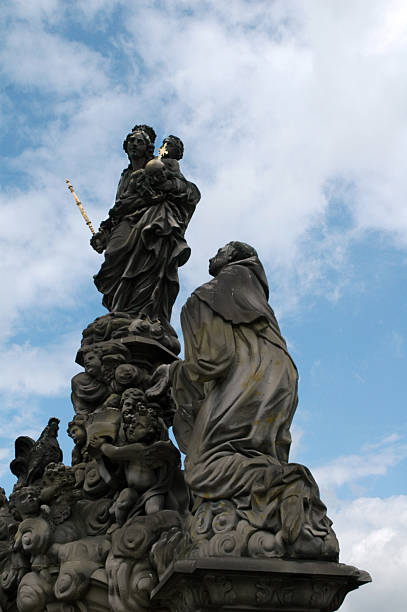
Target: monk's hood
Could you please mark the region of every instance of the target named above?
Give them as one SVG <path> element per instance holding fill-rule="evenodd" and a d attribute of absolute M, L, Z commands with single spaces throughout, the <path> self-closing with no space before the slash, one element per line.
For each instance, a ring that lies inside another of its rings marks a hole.
<path fill-rule="evenodd" d="M 211 309 L 225 320 L 235 325 L 252 323 L 262 318 L 268 321 L 276 334 L 280 337 L 284 344 L 274 312 L 267 301 L 269 292 L 266 276 L 262 265 L 258 258 L 254 256 L 249 258 L 233 262 L 225 266 L 214 279 L 196 289 L 193 293 L 196 297 L 206 303 Z"/>

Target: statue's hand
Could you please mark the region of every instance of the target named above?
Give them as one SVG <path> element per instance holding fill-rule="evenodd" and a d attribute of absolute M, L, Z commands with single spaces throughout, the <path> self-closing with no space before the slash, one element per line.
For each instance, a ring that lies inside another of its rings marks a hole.
<path fill-rule="evenodd" d="M 160 396 L 166 392 L 169 386 L 170 382 L 169 371 L 170 365 L 164 364 L 156 369 L 151 379 L 152 386 L 146 390 L 145 394 L 147 398 L 155 398 Z"/>
<path fill-rule="evenodd" d="M 89 441 L 89 445 L 92 449 L 99 450 L 104 442 L 105 442 L 104 438 L 102 438 L 96 434 L 92 434 L 90 437 Z"/>
<path fill-rule="evenodd" d="M 102 253 L 106 247 L 104 237 L 102 232 L 97 232 L 91 237 L 90 242 L 91 245 L 93 249 L 99 253 Z"/>

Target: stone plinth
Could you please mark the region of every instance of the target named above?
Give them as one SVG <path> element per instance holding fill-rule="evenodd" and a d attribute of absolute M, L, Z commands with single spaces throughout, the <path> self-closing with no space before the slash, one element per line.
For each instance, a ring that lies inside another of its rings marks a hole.
<path fill-rule="evenodd" d="M 268 612 L 333 612 L 339 609 L 347 593 L 372 580 L 367 572 L 348 565 L 331 562 L 303 561 L 289 561 L 278 559 L 223 558 L 193 559 L 175 561 L 167 570 L 152 593 L 152 603 L 159 608 L 167 608 L 174 612 L 214 612 L 227 611 L 252 612 L 260 610 Z"/>

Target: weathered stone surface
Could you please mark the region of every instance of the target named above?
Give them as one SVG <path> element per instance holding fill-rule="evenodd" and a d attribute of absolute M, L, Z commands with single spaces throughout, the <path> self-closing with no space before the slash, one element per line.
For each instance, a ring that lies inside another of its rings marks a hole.
<path fill-rule="evenodd" d="M 52 417 L 36 442 L 28 436 L 21 436 L 16 439 L 15 444 L 15 459 L 11 462 L 10 467 L 11 470 L 18 478 L 17 486 L 23 486 L 30 485 L 40 480 L 44 472 L 46 466 L 51 462 L 58 462 L 62 461 L 63 456 L 57 440 L 59 425 L 59 419 Z"/>
<path fill-rule="evenodd" d="M 289 561 L 278 559 L 261 560 L 223 557 L 215 559 L 203 559 L 176 561 L 172 563 L 152 593 L 152 604 L 158 607 L 166 605 L 173 612 L 212 612 L 224 610 L 250 612 L 260 610 L 267 612 L 333 612 L 339 608 L 347 593 L 370 581 L 370 575 L 351 566 L 331 562 Z"/>
<path fill-rule="evenodd" d="M 84 331 L 76 360 L 84 369 L 72 378 L 72 404 L 75 413 L 66 430 L 74 443 L 71 466 L 64 465 L 57 438 L 59 419 L 52 417 L 37 441 L 23 435 L 17 439 L 11 469 L 18 479 L 9 500 L 0 490 L 0 611 L 37 612 L 158 612 L 233 611 L 333 612 L 340 606 L 346 593 L 371 579 L 366 573 L 337 563 L 339 547 L 315 480 L 305 466 L 289 462 L 290 428 L 297 403 L 298 374 L 268 301 L 268 283 L 255 249 L 241 242 L 228 243 L 209 263 L 214 280 L 198 288 L 184 306 L 182 317 L 186 360 L 179 360 L 180 344 L 170 321 L 171 309 L 179 288 L 177 270 L 190 257 L 184 233 L 201 194 L 179 171 L 184 145 L 175 135 L 165 139 L 158 156 L 154 158 L 155 131 L 147 125 L 136 125 L 123 143 L 131 163 L 121 176 L 115 203 L 90 243 L 99 252 L 105 251 L 105 260 L 94 280 L 110 313 L 93 320 Z M 179 446 L 186 453 L 185 472 L 181 468 L 181 456 L 168 435 L 172 424 Z"/>
<path fill-rule="evenodd" d="M 153 159 L 155 132 L 148 126 L 136 126 L 127 137 L 124 146 L 129 158 L 130 165 L 122 174 L 114 205 L 109 212 L 109 217 L 103 221 L 97 234 L 92 237 L 91 244 L 99 253 L 105 251 L 105 260 L 94 280 L 99 291 L 103 293 L 103 303 L 110 312 L 130 314 L 135 320 L 141 316 L 148 317 L 151 322 L 158 322 L 171 334 L 170 322 L 172 307 L 179 290 L 178 269 L 189 259 L 190 249 L 184 238 L 185 231 L 200 197 L 198 188 L 186 179 L 180 171 L 178 161 L 183 157 L 183 144 L 177 137 L 171 136 L 165 139 L 160 151 L 160 159 Z"/>
<path fill-rule="evenodd" d="M 274 313 L 268 303 L 268 287 L 264 270 L 254 248 L 244 243 L 232 242 L 222 248 L 210 262 L 209 270 L 214 279 L 194 291 L 182 310 L 182 321 L 186 358 L 158 368 L 153 378 L 154 385 L 146 391 L 147 398 L 159 398 L 170 384 L 177 409 L 174 419 L 174 432 L 179 445 L 185 454 L 185 477 L 194 499 L 194 505 L 186 524 L 185 537 L 173 553 L 180 557 L 207 558 L 227 555 L 266 558 L 273 557 L 338 560 L 339 546 L 320 496 L 317 484 L 306 466 L 288 462 L 291 440 L 290 427 L 297 404 L 298 373 L 282 336 Z"/>

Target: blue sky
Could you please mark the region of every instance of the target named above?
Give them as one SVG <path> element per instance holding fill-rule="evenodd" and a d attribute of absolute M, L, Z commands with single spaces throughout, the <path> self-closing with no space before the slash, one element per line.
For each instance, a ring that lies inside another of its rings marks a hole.
<path fill-rule="evenodd" d="M 182 170 L 201 189 L 202 199 L 187 232 L 193 256 L 181 272 L 181 289 L 172 320 L 178 328 L 180 308 L 191 290 L 208 279 L 207 259 L 231 238 L 254 244 L 268 272 L 272 303 L 300 372 L 300 402 L 294 422 L 292 460 L 308 465 L 316 476 L 341 543 L 341 560 L 369 570 L 375 582 L 348 597 L 343 612 L 402 612 L 405 608 L 405 573 L 407 569 L 407 497 L 406 490 L 407 426 L 405 395 L 407 319 L 407 173 L 407 105 L 407 10 L 404 2 L 385 0 L 341 2 L 280 0 L 185 1 L 56 0 L 2 2 L 0 61 L 0 175 L 2 299 L 0 303 L 0 470 L 2 483 L 9 491 L 14 481 L 8 470 L 15 436 L 38 435 L 51 415 L 61 418 L 60 441 L 68 462 L 72 446 L 64 431 L 71 417 L 70 378 L 80 369 L 74 362 L 83 327 L 105 311 L 91 279 L 102 259 L 89 246 L 89 233 L 64 183 L 69 177 L 96 227 L 112 205 L 119 174 L 127 164 L 121 142 L 134 123 L 150 123 L 158 134 L 157 142 L 172 132 L 186 143 Z"/>

